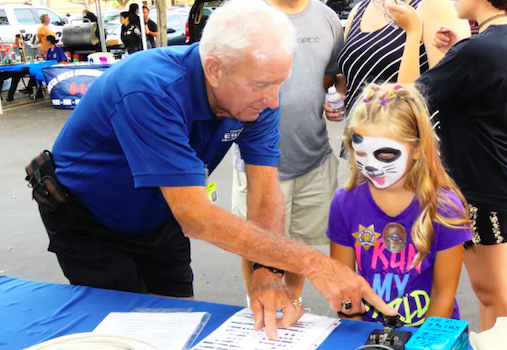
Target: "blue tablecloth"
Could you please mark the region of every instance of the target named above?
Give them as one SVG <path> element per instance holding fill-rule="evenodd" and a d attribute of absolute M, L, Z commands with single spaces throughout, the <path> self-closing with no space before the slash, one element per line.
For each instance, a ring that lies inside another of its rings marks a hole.
<path fill-rule="evenodd" d="M 29 71 L 31 76 L 36 77 L 37 81 L 41 81 L 45 82 L 45 78 L 43 72 L 43 68 L 46 67 L 56 65 L 58 64 L 58 62 L 53 60 L 49 60 L 51 61 L 40 62 L 31 64 L 29 67 Z"/>
<path fill-rule="evenodd" d="M 44 77 L 43 73 L 42 68 L 48 66 L 55 65 L 59 62 L 52 60 L 48 61 L 36 62 L 23 63 L 10 65 L 0 65 L 0 72 L 20 72 L 24 70 L 28 70 L 30 74 L 35 77 L 39 81 L 44 81 Z"/>
<path fill-rule="evenodd" d="M 16 350 L 25 348 L 49 339 L 69 334 L 92 331 L 110 312 L 128 312 L 136 308 L 189 308 L 197 312 L 209 312 L 211 317 L 196 342 L 200 341 L 218 327 L 231 316 L 242 308 L 241 307 L 175 299 L 162 297 L 73 286 L 53 284 L 17 279 L 4 276 L 0 276 L 0 349 Z M 372 323 L 343 320 L 341 324 L 318 349 L 321 350 L 352 350 L 363 344 L 372 330 L 381 329 L 381 325 Z"/>
<path fill-rule="evenodd" d="M 50 95 L 52 103 L 55 108 L 75 108 L 79 103 L 83 96 L 92 84 L 94 80 L 109 68 L 113 64 L 101 64 L 75 63 L 77 64 L 56 65 L 48 67 L 44 67 L 43 71 L 45 81 L 47 84 L 47 90 Z"/>

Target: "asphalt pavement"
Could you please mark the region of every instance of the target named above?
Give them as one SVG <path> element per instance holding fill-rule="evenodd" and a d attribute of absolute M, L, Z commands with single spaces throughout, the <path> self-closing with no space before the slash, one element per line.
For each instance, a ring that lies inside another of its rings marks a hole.
<path fill-rule="evenodd" d="M 39 216 L 36 204 L 31 198 L 31 190 L 26 186 L 24 168 L 32 158 L 45 149 L 51 149 L 54 141 L 71 112 L 72 111 L 53 109 L 48 101 L 34 105 L 12 108 L 0 116 L 0 274 L 27 279 L 57 283 L 68 283 L 61 271 L 54 254 L 47 252 L 48 239 Z M 192 240 L 192 265 L 195 276 L 195 295 L 197 300 L 239 305 L 245 305 L 245 293 L 239 257 L 202 241 Z M 470 323 L 471 330 L 479 331 L 478 301 L 473 292 L 465 269 L 463 268 L 457 295 L 462 318 Z M 232 157 L 230 152 L 211 176 L 211 181 L 217 181 L 218 205 L 228 210 L 231 206 L 232 168 Z M 330 316 L 335 314 L 330 309 L 325 299 L 307 281 L 303 294 L 303 301 L 306 308 L 310 308 L 313 313 Z M 328 130 L 333 148 L 338 152 L 343 131 L 343 123 L 328 123 Z M 346 162 L 340 161 L 339 185 L 346 181 L 348 174 Z M 328 255 L 329 247 L 320 245 L 317 249 Z"/>

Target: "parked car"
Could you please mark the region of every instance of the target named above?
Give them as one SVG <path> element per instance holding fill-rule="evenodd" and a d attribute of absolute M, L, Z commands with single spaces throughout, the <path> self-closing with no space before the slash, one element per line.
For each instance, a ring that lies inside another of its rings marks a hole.
<path fill-rule="evenodd" d="M 0 37 L 2 41 L 14 42 L 16 34 L 24 33 L 26 41 L 33 43 L 35 43 L 37 30 L 41 24 L 40 20 L 40 16 L 46 12 L 49 16 L 51 21 L 49 27 L 56 33 L 58 38 L 61 38 L 63 25 L 67 24 L 67 19 L 64 17 L 59 15 L 47 7 L 36 5 L 11 5 L 0 5 Z"/>
<path fill-rule="evenodd" d="M 118 25 L 121 25 L 120 20 L 120 15 L 123 10 L 112 10 L 103 13 L 102 16 L 103 21 L 106 32 L 108 34 L 114 30 Z"/>
<path fill-rule="evenodd" d="M 172 9 L 167 11 L 167 45 L 181 45 L 185 44 L 185 30 L 184 32 L 185 23 L 188 17 L 188 8 L 179 8 L 177 9 Z M 108 40 L 118 40 L 119 43 L 121 43 L 121 25 L 118 25 L 113 31 L 108 34 Z M 157 22 L 157 11 L 152 9 L 149 16 L 154 22 Z"/>
<path fill-rule="evenodd" d="M 185 24 L 191 7 L 174 6 L 168 9 L 167 24 L 167 45 L 181 45 L 185 44 Z M 157 9 L 151 9 L 149 15 L 150 19 L 157 23 Z"/>
<path fill-rule="evenodd" d="M 357 3 L 361 2 L 363 0 L 329 0 L 326 2 L 326 6 L 327 5 L 336 12 L 340 19 L 341 23 L 344 29 L 346 27 L 347 19 L 351 11 Z"/>
<path fill-rule="evenodd" d="M 117 26 L 121 24 L 120 21 L 120 14 L 124 10 L 113 10 L 107 11 L 102 13 L 102 19 L 105 31 L 107 35 L 114 30 Z M 83 22 L 83 18 L 82 14 L 76 15 L 71 15 L 69 12 L 66 17 L 68 23 L 77 22 Z"/>
<path fill-rule="evenodd" d="M 185 26 L 186 38 L 186 43 L 189 44 L 195 43 L 201 39 L 202 33 L 206 23 L 213 10 L 221 4 L 223 0 L 208 1 L 206 0 L 195 0 L 195 1 L 190 11 L 188 19 Z M 324 2 L 336 12 L 340 19 L 343 28 L 345 28 L 348 16 L 355 5 L 362 0 L 329 0 Z"/>
<path fill-rule="evenodd" d="M 200 41 L 205 24 L 214 9 L 220 5 L 224 1 L 222 0 L 209 1 L 205 0 L 196 0 L 190 10 L 185 26 L 186 43 L 191 44 Z"/>

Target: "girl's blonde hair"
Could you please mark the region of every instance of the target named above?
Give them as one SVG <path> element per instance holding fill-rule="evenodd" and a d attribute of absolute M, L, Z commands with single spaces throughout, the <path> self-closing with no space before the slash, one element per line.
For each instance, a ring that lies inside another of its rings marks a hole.
<path fill-rule="evenodd" d="M 384 125 L 400 140 L 420 149 L 420 159 L 415 160 L 407 175 L 405 185 L 407 189 L 415 192 L 421 208 L 421 213 L 413 225 L 411 235 L 418 252 L 411 267 L 418 265 L 427 256 L 434 238 L 434 221 L 452 229 L 465 229 L 469 227 L 468 207 L 462 194 L 454 182 L 447 174 L 440 159 L 438 151 L 438 143 L 434 135 L 426 103 L 423 97 L 413 85 L 403 85 L 385 84 L 381 85 L 371 84 L 364 88 L 363 95 L 353 109 L 346 130 L 345 143 L 349 151 L 350 158 L 351 176 L 345 185 L 345 190 L 353 190 L 358 184 L 367 181 L 356 165 L 355 156 L 352 143 L 353 128 L 361 124 L 378 125 Z M 445 192 L 456 194 L 465 209 L 458 208 Z M 460 214 L 457 218 L 456 212 Z"/>

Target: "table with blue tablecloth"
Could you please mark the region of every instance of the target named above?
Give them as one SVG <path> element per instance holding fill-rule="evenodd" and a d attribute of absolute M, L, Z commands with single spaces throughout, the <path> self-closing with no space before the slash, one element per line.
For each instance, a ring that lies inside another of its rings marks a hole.
<path fill-rule="evenodd" d="M 11 100 L 13 96 L 17 89 L 17 86 L 22 77 L 30 73 L 31 78 L 31 82 L 29 84 L 29 90 L 36 86 L 36 82 L 40 82 L 44 81 L 44 79 L 42 71 L 43 67 L 51 66 L 58 63 L 55 61 L 43 61 L 41 62 L 15 63 L 16 64 L 0 64 L 0 87 L 3 86 L 3 82 L 8 79 L 12 79 L 11 85 L 8 96 Z M 42 85 L 39 84 L 39 90 Z M 41 93 L 40 90 L 36 92 Z"/>
<path fill-rule="evenodd" d="M 44 77 L 42 71 L 44 67 L 55 65 L 59 62 L 51 60 L 50 61 L 32 62 L 12 64 L 0 64 L 0 73 L 4 73 L 21 72 L 26 71 L 38 81 L 44 81 Z"/>
<path fill-rule="evenodd" d="M 82 97 L 92 84 L 94 80 L 109 68 L 113 64 L 99 64 L 77 63 L 62 65 L 57 65 L 43 68 L 44 78 L 47 85 L 47 90 L 50 96 L 54 108 L 75 108 L 79 103 Z"/>
<path fill-rule="evenodd" d="M 114 291 L 97 289 L 86 287 L 64 285 L 45 283 L 0 276 L 0 349 L 19 350 L 56 337 L 76 333 L 92 331 L 110 312 L 129 312 L 137 308 L 152 308 L 191 309 L 196 312 L 207 312 L 212 315 L 197 339 L 196 344 L 217 328 L 230 317 L 243 308 L 237 306 L 225 305 Z M 382 325 L 365 322 L 342 320 L 342 322 L 319 348 L 319 350 L 352 350 L 363 344 L 372 330 L 377 329 L 382 329 Z M 411 327 L 405 330 L 415 331 Z"/>
<path fill-rule="evenodd" d="M 216 329 L 230 317 L 243 308 L 236 306 L 169 298 L 164 297 L 75 286 L 47 283 L 0 276 L 0 349 L 20 350 L 47 340 L 66 335 L 93 331 L 110 312 L 130 312 L 135 309 L 180 309 L 210 313 L 211 317 L 197 339 L 195 345 Z M 318 350 L 353 350 L 364 344 L 370 333 L 376 329 L 384 329 L 380 324 L 342 319 L 340 324 L 319 347 Z M 415 332 L 416 328 L 401 328 L 400 330 Z"/>

